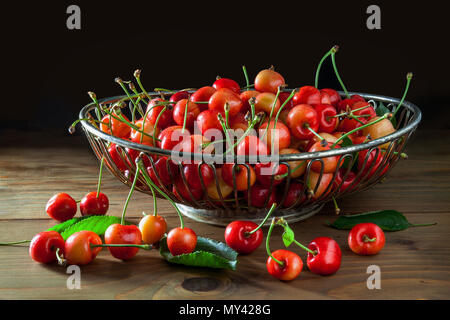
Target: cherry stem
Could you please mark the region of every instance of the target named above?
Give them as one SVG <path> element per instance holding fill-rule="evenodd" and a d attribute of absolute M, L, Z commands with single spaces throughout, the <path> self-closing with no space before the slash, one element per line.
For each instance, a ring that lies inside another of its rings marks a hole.
<path fill-rule="evenodd" d="M 245 138 L 254 127 L 261 119 L 261 115 L 260 117 L 259 114 L 255 116 L 255 118 L 247 129 L 241 137 L 227 150 L 226 150 L 224 154 L 226 154 L 230 151 L 233 151 L 234 153 L 234 148 Z"/>
<path fill-rule="evenodd" d="M 245 65 L 243 65 L 242 68 L 244 75 L 246 83 L 246 88 L 250 87 L 249 80 L 247 72 Z"/>
<path fill-rule="evenodd" d="M 263 140 L 267 133 L 269 126 L 273 113 L 274 109 L 280 93 L 281 91 L 281 86 L 279 86 L 277 90 L 277 93 L 274 100 L 269 117 L 266 128 L 263 135 L 260 139 Z"/>
<path fill-rule="evenodd" d="M 296 240 L 294 238 L 293 242 L 301 248 L 310 253 L 314 256 L 317 255 L 317 251 L 314 251 L 308 248 L 300 243 Z"/>
<path fill-rule="evenodd" d="M 134 94 L 138 96 L 138 97 L 134 106 L 132 113 L 132 118 L 135 119 L 135 115 L 136 109 L 142 118 L 144 115 L 141 109 L 140 101 L 144 99 L 139 95 L 141 93 L 137 92 L 137 91 L 133 83 L 130 83 L 129 85 L 131 90 L 132 90 Z M 139 107 L 139 108 L 137 107 L 138 105 Z"/>
<path fill-rule="evenodd" d="M 249 126 L 253 120 L 254 120 L 256 111 L 255 110 L 255 100 L 254 98 L 250 98 L 249 100 L 249 104 L 251 109 L 251 119 L 249 121 Z"/>
<path fill-rule="evenodd" d="M 410 83 L 413 76 L 413 72 L 412 74 L 411 72 L 407 74 L 407 81 L 403 96 L 401 100 L 397 106 L 393 113 L 393 116 L 395 116 L 398 111 L 400 107 L 403 103 L 406 97 L 407 93 L 409 89 Z"/>
<path fill-rule="evenodd" d="M 69 133 L 71 134 L 75 132 L 75 128 L 78 123 L 82 121 L 91 121 L 95 123 L 107 125 L 109 124 L 98 120 L 96 120 L 92 118 L 80 118 L 76 120 L 69 126 Z"/>
<path fill-rule="evenodd" d="M 146 96 L 150 101 L 151 99 L 151 98 L 147 91 L 144 88 L 141 82 L 140 77 L 141 71 L 142 70 L 138 69 L 134 72 L 134 76 L 141 90 Z"/>
<path fill-rule="evenodd" d="M 184 226 L 184 222 L 183 217 L 179 209 L 174 202 L 169 196 L 153 183 L 147 172 L 144 167 L 141 155 L 136 159 L 136 165 L 140 168 L 144 178 L 147 184 L 148 185 L 152 187 L 165 198 L 166 198 L 175 209 L 179 217 L 180 221 L 180 225 L 183 230 Z"/>
<path fill-rule="evenodd" d="M 136 244 L 90 244 L 91 248 L 102 247 L 136 247 L 145 250 L 151 250 L 153 247 L 153 245 L 149 244 L 140 244 L 142 245 Z"/>
<path fill-rule="evenodd" d="M 335 60 L 335 55 L 337 51 L 338 47 L 339 46 L 334 46 L 336 47 L 333 47 L 331 54 L 332 63 L 335 74 L 341 86 L 347 97 L 348 98 L 350 98 L 350 96 L 339 74 L 337 68 Z"/>
<path fill-rule="evenodd" d="M 165 105 L 158 115 L 154 125 L 153 132 L 153 140 L 156 141 L 156 135 L 155 137 L 157 126 L 162 115 L 166 110 L 167 109 L 167 105 L 166 107 Z"/>
<path fill-rule="evenodd" d="M 368 237 L 365 233 L 362 238 L 363 242 L 367 243 L 368 242 L 374 242 L 376 241 L 376 237 L 374 238 L 369 238 L 369 235 Z"/>
<path fill-rule="evenodd" d="M 339 215 L 341 210 L 340 209 L 334 196 L 332 196 L 333 204 L 334 202 L 335 211 L 336 215 Z"/>
<path fill-rule="evenodd" d="M 232 146 L 232 142 L 230 136 L 229 137 L 227 126 L 223 117 L 219 112 L 217 116 L 217 117 L 221 125 L 224 132 L 227 144 L 229 147 L 231 151 L 232 155 L 234 155 L 234 147 L 230 147 Z"/>
<path fill-rule="evenodd" d="M 20 240 L 22 241 L 6 242 L 0 242 L 0 246 L 6 246 L 20 244 L 31 242 L 31 240 Z"/>
<path fill-rule="evenodd" d="M 269 242 L 272 231 L 275 225 L 275 222 L 276 218 L 274 217 L 271 222 L 266 238 L 266 250 L 268 255 L 276 262 L 281 266 L 284 266 L 284 263 L 280 261 L 274 257 L 273 256 L 270 250 Z"/>
<path fill-rule="evenodd" d="M 273 203 L 269 211 L 263 220 L 256 228 L 249 232 L 245 232 L 247 233 L 245 234 L 249 236 L 259 230 L 266 222 L 272 213 L 275 209 L 277 205 L 275 204 L 277 203 Z"/>
<path fill-rule="evenodd" d="M 300 162 L 301 163 L 297 165 L 290 173 L 291 174 L 293 173 L 302 167 L 306 161 L 307 160 L 304 160 Z M 286 173 L 279 175 L 275 175 L 275 179 L 278 179 L 279 180 L 284 178 L 288 176 L 289 173 L 287 171 Z"/>
<path fill-rule="evenodd" d="M 281 113 L 286 104 L 292 99 L 295 94 L 296 91 L 297 90 L 293 89 L 288 97 L 283 103 L 278 111 L 274 121 L 274 130 L 276 127 L 276 125 L 278 121 L 279 116 Z"/>
<path fill-rule="evenodd" d="M 389 114 L 386 113 L 381 117 L 377 119 L 376 120 L 359 127 L 352 130 L 343 135 L 336 140 L 331 147 L 332 148 L 333 148 L 342 140 L 352 134 L 369 126 L 379 122 L 387 118 L 388 118 Z"/>
<path fill-rule="evenodd" d="M 315 81 L 315 87 L 318 88 L 319 76 L 320 71 L 323 63 L 332 53 L 335 48 L 334 46 L 333 48 L 328 51 L 322 58 L 319 63 L 316 70 Z M 336 50 L 337 52 L 337 49 Z"/>
<path fill-rule="evenodd" d="M 187 121 L 187 114 L 188 110 L 189 96 L 186 102 L 185 111 L 183 122 L 182 133 L 184 133 Z"/>
<path fill-rule="evenodd" d="M 102 157 L 100 164 L 98 180 L 97 191 L 96 198 L 98 198 L 100 193 L 102 177 L 102 174 L 104 162 L 104 157 Z"/>
<path fill-rule="evenodd" d="M 101 121 L 102 117 L 101 116 L 101 109 L 99 104 L 95 93 L 90 91 L 89 90 L 88 94 L 93 101 L 96 107 L 96 115 L 99 121 Z"/>
<path fill-rule="evenodd" d="M 127 89 L 124 84 L 124 82 L 121 78 L 117 77 L 115 80 L 115 82 L 119 84 L 127 96 L 128 98 L 132 103 L 135 109 L 137 108 L 137 104 L 136 103 L 132 98 L 132 97 Z M 130 110 L 132 114 L 133 121 L 134 123 L 134 112 L 131 110 Z M 127 83 L 129 83 L 128 80 Z"/>
<path fill-rule="evenodd" d="M 61 255 L 60 254 L 60 248 L 57 248 L 55 253 L 58 263 L 58 265 L 63 266 L 65 266 L 67 264 L 67 260 Z"/>
<path fill-rule="evenodd" d="M 121 219 L 121 225 L 124 225 L 125 221 L 125 215 L 128 205 L 136 184 L 140 173 L 140 169 L 137 165 L 136 168 L 136 170 L 132 185 L 130 188 L 130 190 L 125 203 L 124 206 Z"/>
<path fill-rule="evenodd" d="M 304 126 L 311 132 L 321 141 L 326 140 L 321 136 L 313 129 L 312 129 L 308 123 L 304 123 L 306 124 Z"/>

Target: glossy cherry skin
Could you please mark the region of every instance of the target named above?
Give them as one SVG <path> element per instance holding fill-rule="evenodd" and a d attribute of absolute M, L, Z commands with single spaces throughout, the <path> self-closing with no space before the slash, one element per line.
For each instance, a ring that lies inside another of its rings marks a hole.
<path fill-rule="evenodd" d="M 242 134 L 243 133 L 247 130 L 249 126 L 248 122 L 245 118 L 245 114 L 241 112 L 239 112 L 234 116 L 229 118 L 229 124 L 230 128 L 237 131 L 238 130 L 242 130 Z"/>
<path fill-rule="evenodd" d="M 214 110 L 208 110 L 202 111 L 198 116 L 196 120 L 199 129 L 203 136 L 204 135 L 210 137 L 216 134 L 217 132 L 209 132 L 209 134 L 208 135 L 208 130 L 218 130 L 218 132 L 224 132 L 223 131 L 223 129 L 219 120 L 218 117 L 219 112 L 218 112 Z"/>
<path fill-rule="evenodd" d="M 320 104 L 321 102 L 321 96 L 320 91 L 316 88 L 312 86 L 304 86 L 299 89 L 299 90 L 292 98 L 294 105 L 304 104 L 313 105 Z"/>
<path fill-rule="evenodd" d="M 189 92 L 185 91 L 179 91 L 175 93 L 170 97 L 169 101 L 172 102 L 176 103 L 183 99 L 188 99 L 189 97 Z"/>
<path fill-rule="evenodd" d="M 256 175 L 254 170 L 252 166 L 248 165 L 248 169 L 244 164 L 237 164 L 235 167 L 233 163 L 225 163 L 222 167 L 222 178 L 229 186 L 234 187 L 233 182 L 233 167 L 234 169 L 235 173 L 236 186 L 236 190 L 241 191 L 248 190 L 248 185 L 253 186 L 256 181 Z"/>
<path fill-rule="evenodd" d="M 280 92 L 278 99 L 279 99 L 281 105 L 285 102 L 290 95 L 292 93 L 288 92 Z M 288 110 L 292 109 L 295 105 L 292 97 L 285 105 L 283 108 L 283 110 Z"/>
<path fill-rule="evenodd" d="M 173 109 L 173 118 L 176 124 L 183 126 L 185 117 L 186 105 L 187 105 L 186 128 L 192 128 L 195 120 L 200 113 L 200 107 L 195 103 L 186 99 L 182 99 L 176 103 Z"/>
<path fill-rule="evenodd" d="M 335 131 L 337 127 L 339 121 L 337 117 L 333 117 L 337 115 L 337 113 L 336 109 L 331 105 L 323 104 L 319 104 L 314 106 L 315 111 L 316 110 L 319 122 L 319 130 L 320 132 L 331 133 Z"/>
<path fill-rule="evenodd" d="M 261 229 L 259 229 L 255 232 L 251 234 L 248 234 L 259 226 L 255 223 L 250 221 L 239 221 L 234 221 L 227 225 L 225 232 L 225 240 L 229 247 L 241 254 L 249 254 L 255 250 L 259 247 L 263 239 L 263 233 Z"/>
<path fill-rule="evenodd" d="M 330 104 L 336 108 L 341 100 L 341 98 L 339 94 L 336 90 L 327 88 L 325 88 L 320 90 L 321 94 L 323 92 L 327 94 L 328 94 L 330 100 Z"/>
<path fill-rule="evenodd" d="M 338 172 L 334 181 L 335 188 L 339 188 L 339 192 L 342 192 L 348 189 L 349 191 L 353 189 L 357 186 L 357 183 L 353 184 L 355 180 L 357 174 L 352 171 L 349 171 L 343 182 L 343 180 L 345 175 L 347 171 L 348 170 L 344 168 L 340 168 Z"/>
<path fill-rule="evenodd" d="M 223 88 L 218 90 L 210 97 L 209 101 L 208 106 L 210 110 L 214 110 L 220 113 L 224 116 L 225 114 L 225 105 L 228 104 L 229 112 L 229 116 L 233 116 L 237 114 L 242 108 L 243 104 L 238 94 L 231 90 L 226 88 Z"/>
<path fill-rule="evenodd" d="M 202 112 L 203 111 L 208 109 L 208 104 L 206 103 L 198 103 L 199 102 L 208 102 L 210 98 L 216 91 L 217 90 L 210 86 L 205 86 L 201 88 L 200 88 L 191 95 L 190 100 L 198 104 Z"/>
<path fill-rule="evenodd" d="M 147 244 L 154 244 L 160 241 L 167 229 L 167 224 L 165 220 L 162 216 L 158 215 L 146 215 L 140 220 L 139 224 L 139 228 L 141 232 L 142 237 L 142 241 Z"/>
<path fill-rule="evenodd" d="M 339 162 L 340 156 L 332 156 L 330 157 L 321 157 L 322 162 L 318 161 L 312 161 L 311 169 L 318 173 L 320 173 L 323 167 L 323 173 L 334 173 Z M 308 151 L 311 153 L 331 150 L 331 146 L 332 144 L 322 140 L 322 141 L 314 143 Z M 338 148 L 338 145 L 334 148 Z M 322 164 L 323 161 L 323 165 Z"/>
<path fill-rule="evenodd" d="M 384 163 L 384 157 L 382 154 L 381 149 L 376 148 L 371 151 L 368 156 L 368 150 L 363 150 L 358 153 L 358 169 L 362 171 L 360 178 L 370 179 L 377 171 L 380 165 L 384 164 L 384 168 L 377 173 L 382 176 L 387 170 L 389 166 Z M 368 159 L 364 167 L 364 162 L 367 155 Z"/>
<path fill-rule="evenodd" d="M 197 235 L 192 229 L 188 228 L 183 228 L 179 227 L 173 229 L 168 233 L 167 238 L 167 245 L 171 254 L 174 256 L 190 253 L 194 251 L 197 243 Z"/>
<path fill-rule="evenodd" d="M 147 113 L 147 120 L 153 125 L 155 125 L 157 120 L 158 120 L 157 128 L 160 129 L 165 128 L 171 125 L 175 124 L 173 117 L 173 110 L 168 108 L 166 105 L 166 109 L 163 113 L 164 105 L 160 104 L 159 106 L 158 103 L 160 103 L 164 100 L 160 98 L 151 99 L 148 105 L 146 113 Z M 158 119 L 159 116 L 159 121 Z"/>
<path fill-rule="evenodd" d="M 288 162 L 290 170 L 290 174 L 289 172 L 291 178 L 297 178 L 303 175 L 305 171 L 307 166 L 307 162 L 302 160 L 297 160 L 295 161 L 290 161 Z M 301 153 L 301 151 L 297 149 L 293 148 L 286 148 L 281 150 L 280 151 L 280 155 L 287 154 L 297 154 Z"/>
<path fill-rule="evenodd" d="M 168 150 L 172 150 L 174 147 L 179 146 L 180 148 L 184 140 L 190 138 L 190 133 L 188 129 L 183 130 L 181 126 L 171 126 L 166 128 L 159 134 L 158 139 L 159 139 L 158 144 L 160 148 Z"/>
<path fill-rule="evenodd" d="M 214 172 L 212 168 L 206 163 L 200 164 L 188 164 L 184 165 L 183 170 L 184 175 L 188 184 L 190 188 L 197 189 L 202 189 L 202 181 L 203 181 L 205 188 L 214 181 Z"/>
<path fill-rule="evenodd" d="M 90 192 L 83 197 L 80 203 L 80 211 L 83 216 L 96 215 L 105 215 L 108 210 L 109 206 L 109 202 L 108 197 L 104 194 L 100 192 L 97 198 L 97 191 L 92 191 L 94 192 Z"/>
<path fill-rule="evenodd" d="M 152 181 L 159 187 L 163 185 L 167 186 L 172 184 L 173 179 L 179 176 L 179 170 L 177 165 L 171 160 L 164 156 L 159 158 L 154 164 L 154 167 L 150 166 L 147 167 L 147 171 Z"/>
<path fill-rule="evenodd" d="M 255 109 L 256 113 L 263 112 L 264 112 L 268 115 L 272 114 L 273 118 L 276 115 L 279 110 L 281 106 L 279 99 L 277 98 L 275 94 L 268 92 L 264 92 L 255 97 Z"/>
<path fill-rule="evenodd" d="M 120 171 L 124 171 L 127 170 L 127 167 L 121 156 L 119 155 L 119 151 L 116 144 L 111 144 L 108 149 L 108 152 L 110 156 L 114 163 Z"/>
<path fill-rule="evenodd" d="M 217 90 L 224 88 L 229 89 L 235 93 L 238 94 L 240 94 L 240 88 L 239 84 L 235 81 L 231 79 L 225 78 L 218 78 L 213 84 L 213 88 Z"/>
<path fill-rule="evenodd" d="M 276 204 L 276 198 L 275 187 L 274 189 L 273 187 L 271 192 L 269 192 L 269 188 L 261 185 L 259 184 L 254 184 L 250 189 L 250 193 L 251 205 L 258 208 L 267 208 L 271 207 L 275 202 Z M 247 192 L 244 192 L 244 196 L 247 200 L 248 196 Z M 266 206 L 265 203 L 266 201 L 268 201 Z"/>
<path fill-rule="evenodd" d="M 259 131 L 259 137 L 264 137 L 263 142 L 265 142 L 270 153 L 273 154 L 278 154 L 280 150 L 289 147 L 291 143 L 291 135 L 288 127 L 278 120 L 275 126 L 275 120 L 271 120 L 270 122 L 265 122 L 260 126 Z"/>
<path fill-rule="evenodd" d="M 191 188 L 187 189 L 183 181 L 181 176 L 180 176 L 173 181 L 173 186 L 172 191 L 177 198 L 181 201 L 189 201 L 198 200 L 202 199 L 204 193 L 202 189 L 200 188 Z M 192 194 L 192 197 L 189 193 L 189 190 Z"/>
<path fill-rule="evenodd" d="M 277 93 L 278 87 L 285 85 L 285 80 L 282 75 L 275 71 L 271 69 L 266 69 L 259 72 L 255 78 L 254 82 L 255 90 L 262 92 L 267 92 L 275 94 Z"/>
<path fill-rule="evenodd" d="M 142 236 L 139 228 L 135 225 L 131 225 L 111 224 L 105 232 L 105 244 L 142 244 Z M 138 253 L 139 249 L 138 247 L 107 247 L 112 256 L 118 259 L 126 261 L 132 258 Z"/>
<path fill-rule="evenodd" d="M 102 247 L 91 247 L 91 245 L 98 245 L 102 244 L 100 237 L 95 233 L 91 231 L 80 231 L 73 234 L 67 239 L 65 243 L 64 256 L 67 261 L 68 265 L 84 265 L 88 264 L 93 260 L 94 260 L 98 253 L 101 251 Z"/>
<path fill-rule="evenodd" d="M 136 130 L 132 128 L 130 136 L 132 142 L 145 144 L 151 146 L 155 146 L 155 143 L 153 137 L 158 137 L 159 131 L 158 129 L 154 127 L 154 126 L 151 122 L 147 120 L 144 123 L 143 119 L 139 119 L 141 120 L 136 121 L 134 125 L 138 127 L 140 131 Z M 141 133 L 140 130 L 141 131 L 145 132 L 146 134 Z"/>
<path fill-rule="evenodd" d="M 336 273 L 340 267 L 341 263 L 341 250 L 339 246 L 336 241 L 330 238 L 326 237 L 318 237 L 311 242 L 307 247 L 311 250 L 317 252 L 314 256 L 308 252 L 307 259 L 307 264 L 310 271 L 317 274 L 324 275 L 330 275 Z"/>
<path fill-rule="evenodd" d="M 223 168 L 217 168 L 216 171 L 216 175 L 218 186 L 217 186 L 215 182 L 210 184 L 207 188 L 206 192 L 207 192 L 208 197 L 214 200 L 216 200 L 215 203 L 222 206 L 222 202 L 220 201 L 221 197 L 226 198 L 233 192 L 233 187 L 228 184 L 224 181 L 222 172 Z"/>
<path fill-rule="evenodd" d="M 289 111 L 286 121 L 287 121 L 287 125 L 290 129 L 292 134 L 299 139 L 309 139 L 315 135 L 306 127 L 308 126 L 316 132 L 317 132 L 319 128 L 319 124 L 318 117 L 316 110 L 311 106 L 306 104 L 297 105 Z"/>
<path fill-rule="evenodd" d="M 282 249 L 272 252 L 272 256 L 279 261 L 284 263 L 280 265 L 269 256 L 267 260 L 266 265 L 268 272 L 274 277 L 280 280 L 285 281 L 289 281 L 293 280 L 298 277 L 302 270 L 303 266 L 303 262 L 299 256 L 293 252 Z"/>
<path fill-rule="evenodd" d="M 359 110 L 353 112 L 354 115 L 359 116 L 363 115 L 367 117 L 363 117 L 359 119 L 364 119 L 366 123 L 377 116 L 375 111 L 371 104 L 367 102 L 363 101 L 358 101 L 352 105 L 351 108 L 353 110 L 359 109 L 363 107 L 367 107 L 366 108 Z"/>
<path fill-rule="evenodd" d="M 276 162 L 270 162 L 266 163 L 258 163 L 254 165 L 257 180 L 262 186 L 269 187 L 273 182 L 273 186 L 276 186 L 282 183 L 285 179 L 287 175 L 288 169 L 285 164 L 280 164 Z"/>
<path fill-rule="evenodd" d="M 53 219 L 62 222 L 70 219 L 74 217 L 77 211 L 77 204 L 75 200 L 71 196 L 66 193 L 58 193 L 50 198 L 46 205 L 46 211 L 49 216 Z"/>
<path fill-rule="evenodd" d="M 131 131 L 131 127 L 129 126 L 125 123 L 121 121 L 116 119 L 120 117 L 115 113 L 112 113 L 115 116 L 105 115 L 102 119 L 102 123 L 100 125 L 100 129 L 104 132 L 120 138 L 127 139 L 129 138 Z M 129 123 L 129 119 L 126 116 L 122 114 L 122 115 Z M 108 124 L 111 122 L 111 125 Z"/>
<path fill-rule="evenodd" d="M 361 223 L 354 226 L 351 230 L 348 236 L 348 244 L 351 250 L 355 253 L 359 255 L 372 255 L 376 254 L 381 251 L 385 244 L 385 236 L 383 230 L 377 225 L 373 223 Z"/>
<path fill-rule="evenodd" d="M 236 154 L 239 155 L 252 155 L 267 156 L 268 154 L 268 150 L 266 144 L 259 139 L 258 137 L 254 136 L 246 136 L 238 145 L 236 150 Z"/>
<path fill-rule="evenodd" d="M 317 199 L 323 195 L 325 196 L 325 195 L 329 194 L 332 190 L 332 186 L 330 187 L 328 186 L 332 183 L 333 173 L 323 173 L 322 177 L 320 179 L 320 173 L 315 172 L 312 170 L 310 170 L 307 180 L 307 185 L 314 193 L 312 194 L 313 199 Z M 317 185 L 318 185 L 317 190 L 314 192 L 314 191 Z"/>
<path fill-rule="evenodd" d="M 249 100 L 254 97 L 255 98 L 261 93 L 255 90 L 246 90 L 248 91 L 243 91 L 240 95 L 243 105 L 241 109 L 241 112 L 245 113 L 250 110 L 251 110 L 251 107 L 249 103 Z"/>
<path fill-rule="evenodd" d="M 352 98 L 348 98 L 341 100 L 342 101 L 338 102 L 337 109 L 339 112 L 348 110 L 347 109 L 347 107 L 351 108 L 353 104 L 359 101 L 365 101 L 365 99 L 358 95 L 354 95 L 350 97 Z"/>
<path fill-rule="evenodd" d="M 54 231 L 45 231 L 37 234 L 33 237 L 30 243 L 29 248 L 29 253 L 31 258 L 35 261 L 41 263 L 49 263 L 53 262 L 57 260 L 56 251 L 59 247 L 59 254 L 62 255 L 64 254 L 65 243 L 63 238 L 58 232 Z"/>
<path fill-rule="evenodd" d="M 291 182 L 288 189 L 286 196 L 282 204 L 283 207 L 290 207 L 294 205 L 295 204 L 297 204 L 297 206 L 302 203 L 306 200 L 306 195 L 302 197 L 303 185 L 303 184 L 299 182 Z M 285 188 L 283 187 L 279 189 L 279 193 L 277 193 L 278 199 L 278 203 L 281 203 L 282 197 L 282 193 L 284 193 Z M 303 198 L 299 201 L 298 200 L 299 198 Z"/>

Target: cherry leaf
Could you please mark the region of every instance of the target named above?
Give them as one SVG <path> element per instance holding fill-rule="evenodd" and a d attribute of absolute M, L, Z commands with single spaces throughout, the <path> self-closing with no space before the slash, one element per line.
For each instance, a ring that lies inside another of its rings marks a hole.
<path fill-rule="evenodd" d="M 287 225 L 283 225 L 285 231 L 283 232 L 282 237 L 283 242 L 286 247 L 289 247 L 292 243 L 294 241 L 295 237 L 294 231 Z"/>

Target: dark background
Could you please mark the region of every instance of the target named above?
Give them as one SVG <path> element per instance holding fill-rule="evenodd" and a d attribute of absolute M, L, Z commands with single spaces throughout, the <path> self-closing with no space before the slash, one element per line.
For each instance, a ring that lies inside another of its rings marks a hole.
<path fill-rule="evenodd" d="M 427 1 L 412 2 L 408 1 L 375 2 L 369 1 L 309 1 L 235 2 L 229 1 L 189 2 L 121 1 L 117 3 L 98 1 L 56 1 L 36 4 L 17 3 L 4 8 L 1 21 L 2 39 L 2 81 L 3 97 L 0 120 L 0 138 L 17 132 L 54 132 L 53 136 L 68 135 L 67 128 L 76 118 L 81 107 L 91 101 L 85 92 L 93 90 L 99 98 L 122 94 L 121 88 L 113 81 L 116 76 L 131 81 L 135 68 L 141 68 L 144 85 L 148 90 L 156 87 L 175 88 L 198 87 L 211 84 L 217 75 L 233 78 L 244 85 L 241 66 L 245 64 L 252 79 L 260 69 L 274 65 L 291 87 L 313 84 L 316 66 L 323 54 L 335 44 L 341 45 L 336 57 L 341 76 L 349 90 L 401 97 L 405 86 L 405 73 L 412 71 L 414 76 L 407 100 L 414 102 L 423 110 L 424 118 L 421 128 L 449 129 L 449 55 L 450 51 L 448 17 L 450 12 L 441 2 Z M 366 25 L 366 9 L 371 3 L 381 6 L 381 30 L 367 30 Z M 67 30 L 66 25 L 66 8 L 71 4 L 78 4 L 81 9 L 81 30 Z M 326 63 L 322 69 L 320 87 L 340 88 L 331 69 L 331 63 Z"/>

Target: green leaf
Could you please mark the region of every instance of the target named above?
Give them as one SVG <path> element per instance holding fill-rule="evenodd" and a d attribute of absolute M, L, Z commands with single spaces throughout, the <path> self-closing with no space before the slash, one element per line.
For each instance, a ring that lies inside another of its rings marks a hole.
<path fill-rule="evenodd" d="M 284 226 L 285 231 L 283 232 L 282 237 L 283 242 L 286 247 L 289 247 L 292 243 L 294 240 L 295 236 L 294 232 L 288 225 Z"/>
<path fill-rule="evenodd" d="M 167 246 L 167 239 L 165 236 L 160 242 L 160 254 L 170 263 L 180 264 L 189 266 L 206 267 L 214 268 L 236 270 L 237 261 L 237 252 L 232 249 L 225 244 L 221 242 L 206 238 L 200 237 L 197 238 L 197 245 L 195 249 L 192 253 L 173 256 L 170 252 Z"/>
<path fill-rule="evenodd" d="M 92 215 L 94 216 L 89 216 L 74 218 L 52 227 L 48 229 L 48 231 L 52 230 L 60 233 L 64 240 L 74 233 L 85 230 L 94 232 L 100 236 L 104 235 L 107 228 L 112 224 L 121 222 L 121 218 L 113 216 L 99 215 Z M 130 224 L 129 221 L 125 223 Z"/>
<path fill-rule="evenodd" d="M 404 230 L 410 227 L 419 226 L 410 224 L 403 214 L 397 211 L 393 210 L 380 210 L 382 211 L 377 211 L 345 216 L 341 216 L 332 223 L 328 223 L 328 226 L 338 229 L 345 230 L 350 230 L 356 225 L 360 223 L 373 223 L 377 225 L 385 231 L 397 231 Z"/>
<path fill-rule="evenodd" d="M 379 102 L 379 103 L 375 111 L 376 111 L 376 115 L 380 117 L 387 113 L 391 113 L 392 111 L 388 108 L 381 102 Z M 390 120 L 394 127 L 395 129 L 396 125 L 396 121 L 395 117 L 392 117 Z"/>

